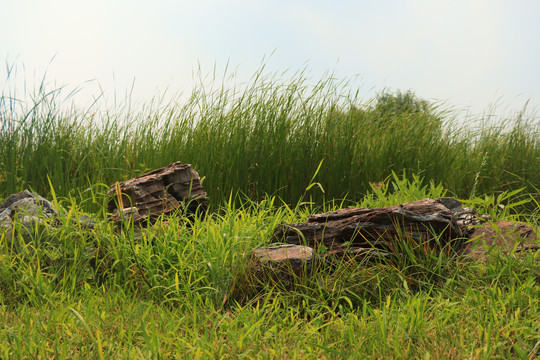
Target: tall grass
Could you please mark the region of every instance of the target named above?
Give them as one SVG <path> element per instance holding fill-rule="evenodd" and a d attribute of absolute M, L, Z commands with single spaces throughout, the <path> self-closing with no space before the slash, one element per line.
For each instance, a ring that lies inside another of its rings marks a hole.
<path fill-rule="evenodd" d="M 370 184 L 386 179 L 394 172 L 418 173 L 426 181 L 440 182 L 453 194 L 463 198 L 525 187 L 533 194 L 540 184 L 540 122 L 536 116 L 520 114 L 495 124 L 481 117 L 465 123 L 455 117 L 455 113 L 431 106 L 399 111 L 387 106 L 377 106 L 385 96 L 362 102 L 347 82 L 328 77 L 314 83 L 302 72 L 287 79 L 265 74 L 262 68 L 247 85 L 231 88 L 198 85 L 185 103 L 154 101 L 134 113 L 128 106 L 98 111 L 63 106 L 71 94 L 64 95 L 61 89 L 49 91 L 44 84 L 31 95 L 17 94 L 7 81 L 0 100 L 0 198 L 29 187 L 43 195 L 48 196 L 50 179 L 59 195 L 71 195 L 83 201 L 83 206 L 96 209 L 92 199 L 108 185 L 178 160 L 191 164 L 205 179 L 203 185 L 215 204 L 222 204 L 231 193 L 241 192 L 253 199 L 262 199 L 267 194 L 275 195 L 288 203 L 295 203 L 303 192 L 321 161 L 323 165 L 316 179 L 326 191 L 310 193 L 314 201 L 346 198 L 355 201 L 370 190 Z"/>

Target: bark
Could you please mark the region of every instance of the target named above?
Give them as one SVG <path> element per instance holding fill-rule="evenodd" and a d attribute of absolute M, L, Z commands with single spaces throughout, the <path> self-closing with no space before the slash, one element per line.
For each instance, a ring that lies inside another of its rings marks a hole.
<path fill-rule="evenodd" d="M 154 221 L 158 216 L 182 209 L 193 214 L 198 210 L 204 212 L 207 206 L 206 199 L 207 195 L 202 186 L 199 175 L 190 165 L 176 162 L 165 167 L 157 169 L 132 179 L 112 185 L 107 194 L 111 196 L 108 205 L 108 211 L 112 214 L 111 219 L 118 222 L 127 217 L 132 217 L 134 222 L 139 224 L 145 220 Z M 117 188 L 120 188 L 121 198 L 117 194 Z"/>
<path fill-rule="evenodd" d="M 364 208 L 357 208 L 343 209 L 327 213 L 310 215 L 305 223 L 283 224 L 274 229 L 273 242 L 282 242 L 309 246 L 315 248 L 323 245 L 331 251 L 340 252 L 345 249 L 349 252 L 353 249 L 390 249 L 395 242 L 410 239 L 419 244 L 443 246 L 451 242 L 463 243 L 463 240 L 468 238 L 468 221 L 471 225 L 477 222 L 474 211 L 469 209 L 463 209 L 460 202 L 451 198 L 441 198 L 437 199 L 428 199 L 392 206 L 372 209 Z"/>

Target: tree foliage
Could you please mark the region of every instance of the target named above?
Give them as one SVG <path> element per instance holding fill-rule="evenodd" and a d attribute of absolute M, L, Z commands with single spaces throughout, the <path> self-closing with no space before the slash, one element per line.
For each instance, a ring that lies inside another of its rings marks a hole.
<path fill-rule="evenodd" d="M 377 101 L 375 105 L 375 111 L 383 115 L 414 114 L 423 113 L 428 114 L 432 114 L 433 108 L 431 104 L 427 100 L 419 98 L 410 89 L 405 92 L 398 90 L 394 93 L 388 92 L 383 92 L 376 96 Z"/>

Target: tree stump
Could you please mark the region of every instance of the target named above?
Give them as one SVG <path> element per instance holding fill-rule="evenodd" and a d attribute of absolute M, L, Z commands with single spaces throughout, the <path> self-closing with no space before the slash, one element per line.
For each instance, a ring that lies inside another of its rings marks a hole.
<path fill-rule="evenodd" d="M 147 220 L 151 222 L 161 215 L 170 213 L 181 209 L 193 214 L 198 211 L 203 212 L 207 209 L 207 195 L 202 186 L 199 175 L 190 165 L 176 162 L 165 167 L 157 169 L 132 179 L 112 185 L 107 194 L 111 196 L 108 205 L 108 212 L 112 214 L 111 219 L 119 223 L 125 218 L 132 218 L 135 225 Z"/>
<path fill-rule="evenodd" d="M 308 274 L 313 270 L 313 249 L 307 246 L 293 245 L 284 245 L 262 248 L 253 250 L 251 260 L 251 268 L 253 273 L 257 279 L 263 281 L 268 280 L 281 281 L 285 283 L 290 283 L 296 279 Z"/>

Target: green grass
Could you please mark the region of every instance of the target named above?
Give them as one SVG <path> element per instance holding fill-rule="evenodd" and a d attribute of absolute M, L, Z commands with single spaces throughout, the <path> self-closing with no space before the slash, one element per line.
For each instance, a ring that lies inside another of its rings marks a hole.
<path fill-rule="evenodd" d="M 537 252 L 520 258 L 517 254 L 495 256 L 485 264 L 468 262 L 445 253 L 436 257 L 423 246 L 402 240 L 393 257 L 378 263 L 346 261 L 332 267 L 320 264 L 315 275 L 287 285 L 253 281 L 246 264 L 252 250 L 267 244 L 274 227 L 280 223 L 304 221 L 309 213 L 341 207 L 327 202 L 324 209 L 307 204 L 290 207 L 269 196 L 259 202 L 247 200 L 230 201 L 204 220 L 172 217 L 169 223 L 159 222 L 137 241 L 129 224 L 121 231 L 115 231 L 103 212 L 96 214 L 96 227 L 90 231 L 75 221 L 67 221 L 57 229 L 37 228 L 28 243 L 19 238 L 17 244 L 10 244 L 0 234 L 0 358 L 163 358 L 269 358 L 358 358 L 513 358 L 528 359 L 540 354 L 540 268 Z M 362 205 L 371 207 L 446 195 L 441 185 L 424 186 L 417 176 L 409 180 L 397 177 L 385 183 L 363 199 Z M 58 202 L 66 218 L 77 219 L 81 214 L 81 207 L 71 199 L 61 197 Z M 538 215 L 512 214 L 513 219 L 538 224 Z M 483 199 L 472 199 L 473 206 L 483 209 Z M 500 207 L 496 215 L 508 217 Z M 508 202 L 521 198 L 515 193 Z"/>
<path fill-rule="evenodd" d="M 291 358 L 487 358 L 533 358 L 538 355 L 538 315 L 539 310 L 537 285 L 525 277 L 511 284 L 490 286 L 482 284 L 457 294 L 416 294 L 405 298 L 391 297 L 380 305 L 367 304 L 359 309 L 339 315 L 323 306 L 312 306 L 308 311 L 292 303 L 286 296 L 265 297 L 256 305 L 235 307 L 226 312 L 215 310 L 202 305 L 180 311 L 149 302 L 144 302 L 102 293 L 88 293 L 81 299 L 55 306 L 43 305 L 36 307 L 21 306 L 12 310 L 0 308 L 3 321 L 1 348 L 3 357 L 80 358 L 99 358 L 99 348 L 104 358 L 270 358 L 274 359 Z"/>
<path fill-rule="evenodd" d="M 429 181 L 439 182 L 454 195 L 463 198 L 486 194 L 491 195 L 526 187 L 526 193 L 536 194 L 540 183 L 540 123 L 537 116 L 524 111 L 509 118 L 493 121 L 490 114 L 463 121 L 456 119 L 456 113 L 416 98 L 411 93 L 381 94 L 373 100 L 361 101 L 347 82 L 327 77 L 315 83 L 302 72 L 286 79 L 266 74 L 262 68 L 246 85 L 228 89 L 215 84 L 196 87 L 187 101 L 179 105 L 174 98 L 168 103 L 157 98 L 134 113 L 130 104 L 107 110 L 81 109 L 65 106 L 71 96 L 60 89 L 48 90 L 44 84 L 32 94 L 20 94 L 7 81 L 0 100 L 0 199 L 29 187 L 46 197 L 50 194 L 49 178 L 60 196 L 74 196 L 86 210 L 98 211 L 99 204 L 93 200 L 115 181 L 124 180 L 178 160 L 192 164 L 205 180 L 203 184 L 215 206 L 225 203 L 230 194 L 242 193 L 254 200 L 262 200 L 268 193 L 294 205 L 307 186 L 321 161 L 323 165 L 316 178 L 326 192 L 310 192 L 313 200 L 321 204 L 327 199 L 347 199 L 353 203 L 361 200 L 370 190 L 370 183 L 383 181 L 395 173 L 414 173 Z"/>

